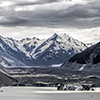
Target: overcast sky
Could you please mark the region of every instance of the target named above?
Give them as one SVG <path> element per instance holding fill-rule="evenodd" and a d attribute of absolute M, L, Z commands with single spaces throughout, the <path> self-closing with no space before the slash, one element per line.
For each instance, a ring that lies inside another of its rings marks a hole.
<path fill-rule="evenodd" d="M 90 43 L 91 42 L 98 42 L 100 39 L 100 0 L 0 0 L 0 35 L 5 36 L 13 37 L 14 38 L 19 39 L 27 37 L 32 37 L 47 38 L 55 33 L 61 34 L 65 33 L 72 37 L 84 42 Z"/>

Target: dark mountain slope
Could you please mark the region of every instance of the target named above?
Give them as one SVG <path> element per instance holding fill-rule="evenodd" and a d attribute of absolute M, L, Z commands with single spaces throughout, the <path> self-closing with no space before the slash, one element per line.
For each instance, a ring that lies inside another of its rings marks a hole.
<path fill-rule="evenodd" d="M 74 62 L 82 64 L 88 64 L 86 63 L 96 64 L 100 62 L 100 42 L 88 48 L 82 52 L 77 54 L 70 59 L 69 62 Z"/>
<path fill-rule="evenodd" d="M 6 70 L 1 64 L 0 66 L 0 86 L 10 86 L 17 82 L 18 81 L 8 75 L 6 72 Z"/>

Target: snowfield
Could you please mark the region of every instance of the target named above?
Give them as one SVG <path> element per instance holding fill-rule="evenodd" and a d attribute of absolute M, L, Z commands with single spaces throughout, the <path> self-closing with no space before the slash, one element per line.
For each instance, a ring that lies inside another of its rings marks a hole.
<path fill-rule="evenodd" d="M 2 87 L 4 88 L 0 88 L 0 100 L 100 100 L 100 90 L 99 88 L 94 91 L 80 91 L 82 92 L 78 91 L 57 91 L 55 87 L 51 88 L 52 87 Z M 1 91 L 2 90 L 4 91 Z"/>

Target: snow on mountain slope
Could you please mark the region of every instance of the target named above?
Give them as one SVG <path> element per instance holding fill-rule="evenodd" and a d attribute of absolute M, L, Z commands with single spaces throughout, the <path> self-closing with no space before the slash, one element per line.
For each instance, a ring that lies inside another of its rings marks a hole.
<path fill-rule="evenodd" d="M 79 42 L 79 41 L 72 38 L 65 34 L 62 36 L 55 34 L 54 35 L 41 44 L 38 48 L 36 48 L 32 55 L 33 58 L 36 59 L 37 64 L 42 65 L 46 65 L 59 64 L 63 63 L 71 57 L 77 53 L 81 52 L 82 51 L 88 47 L 84 44 L 85 43 Z"/>
<path fill-rule="evenodd" d="M 18 49 L 22 52 L 26 54 L 26 56 L 30 57 L 31 59 L 31 52 L 32 52 L 45 40 L 40 40 L 40 39 L 33 37 L 35 38 L 26 38 L 19 41 L 17 41 L 15 42 L 17 46 Z"/>
<path fill-rule="evenodd" d="M 82 51 L 87 48 L 87 45 L 85 43 L 81 42 L 76 39 L 72 39 L 74 38 L 68 36 L 67 34 L 62 34 L 64 35 L 60 35 L 65 42 L 69 45 L 74 47 L 75 49 L 76 47 L 76 54 L 78 50 L 78 52 Z"/>
<path fill-rule="evenodd" d="M 16 66 L 14 65 L 18 66 L 19 65 L 23 66 L 27 64 L 32 64 L 32 63 L 31 59 L 28 58 L 25 53 L 24 53 L 18 49 L 16 44 L 15 43 L 16 40 L 14 40 L 10 38 L 6 38 L 0 37 L 0 57 L 2 58 L 1 63 L 5 65 L 5 64 L 13 66 L 12 65 Z M 5 62 L 9 62 L 10 64 L 5 63 Z M 5 59 L 6 58 L 8 59 Z"/>
<path fill-rule="evenodd" d="M 0 37 L 0 62 L 2 65 L 9 66 L 49 66 L 57 64 L 61 64 L 63 63 L 71 57 L 77 53 L 81 52 L 82 51 L 88 47 L 83 43 L 79 41 L 72 38 L 65 34 L 61 35 L 54 34 L 54 35 L 46 40 L 41 40 L 37 38 L 28 38 L 20 40 L 16 40 L 11 38 L 5 38 L 1 36 Z"/>
<path fill-rule="evenodd" d="M 44 41 L 45 40 L 41 40 L 39 39 L 34 37 L 32 38 L 27 38 L 20 40 L 15 40 L 11 38 L 5 38 L 1 36 L 0 37 L 9 47 L 15 51 L 20 52 L 22 52 L 26 54 L 26 56 L 30 57 L 30 53 Z M 1 45 L 3 48 L 2 44 Z"/>
<path fill-rule="evenodd" d="M 13 48 L 13 50 L 17 51 L 16 47 L 15 49 L 13 46 L 13 44 L 11 40 L 9 39 L 11 38 L 5 38 L 1 36 L 0 37 L 0 64 L 3 65 L 7 66 L 16 65 L 16 64 L 14 64 L 16 61 L 19 61 L 17 63 L 19 62 L 19 64 L 23 65 L 25 64 L 20 64 L 22 63 L 8 53 L 10 51 L 8 50 L 12 48 L 9 46 L 12 46 Z M 8 59 L 5 59 L 6 58 Z M 13 63 L 13 62 L 14 62 L 14 63 Z"/>
<path fill-rule="evenodd" d="M 18 51 L 18 48 L 16 47 L 15 40 L 11 38 L 5 38 L 1 36 L 0 37 L 0 38 L 2 42 L 0 42 L 1 43 L 3 42 L 3 44 L 5 43 L 6 44 L 15 51 Z M 2 44 L 0 45 L 1 47 Z M 3 47 L 4 46 L 2 46 L 2 47 Z"/>

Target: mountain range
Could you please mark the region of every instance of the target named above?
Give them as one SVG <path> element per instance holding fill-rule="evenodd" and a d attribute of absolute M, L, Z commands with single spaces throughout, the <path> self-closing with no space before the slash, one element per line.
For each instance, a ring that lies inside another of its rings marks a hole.
<path fill-rule="evenodd" d="M 81 52 L 87 48 L 87 45 L 85 44 L 84 43 L 72 38 L 65 34 L 61 35 L 55 34 L 49 38 L 45 40 L 41 40 L 37 38 L 33 37 L 34 38 L 27 38 L 20 40 L 16 40 L 12 38 L 4 37 L 0 36 L 0 64 L 6 67 L 11 66 L 50 66 L 58 64 L 62 64 L 67 60 L 69 59 L 74 55 Z"/>

